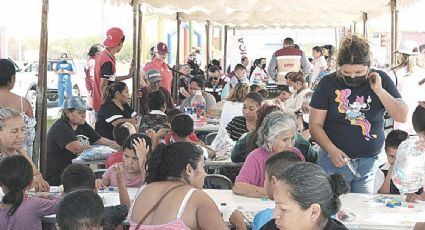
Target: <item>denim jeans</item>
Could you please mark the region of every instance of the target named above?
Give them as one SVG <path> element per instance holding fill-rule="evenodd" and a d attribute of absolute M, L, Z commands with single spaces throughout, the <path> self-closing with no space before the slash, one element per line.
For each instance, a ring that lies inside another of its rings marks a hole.
<path fill-rule="evenodd" d="M 330 175 L 335 173 L 339 173 L 343 175 L 346 179 L 347 183 L 350 187 L 350 191 L 353 193 L 373 193 L 375 177 L 377 171 L 379 166 L 378 160 L 378 156 L 367 158 L 359 158 L 351 159 L 350 161 L 354 169 L 358 172 L 359 176 L 355 176 L 348 166 L 346 165 L 340 168 L 336 167 L 331 161 L 327 153 L 320 147 L 318 154 L 318 164 Z"/>
<path fill-rule="evenodd" d="M 71 76 L 69 75 L 59 75 L 58 78 L 58 107 L 62 107 L 64 102 L 64 91 L 66 91 L 67 98 L 68 97 L 72 96 L 72 87 Z"/>

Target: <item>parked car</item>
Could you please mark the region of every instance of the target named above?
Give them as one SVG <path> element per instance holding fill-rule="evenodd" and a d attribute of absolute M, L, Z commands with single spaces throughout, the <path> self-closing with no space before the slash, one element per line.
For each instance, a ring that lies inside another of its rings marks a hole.
<path fill-rule="evenodd" d="M 39 66 L 38 61 L 29 63 L 22 68 L 17 65 L 12 59 L 11 61 L 15 64 L 17 72 L 16 77 L 15 86 L 12 92 L 25 97 L 30 101 L 31 105 L 35 106 L 36 92 L 38 81 L 38 72 Z M 57 106 L 58 92 L 57 93 L 58 80 L 58 76 L 55 72 L 57 63 L 61 60 L 59 59 L 49 59 L 47 63 L 47 98 L 49 105 Z M 76 96 L 87 97 L 88 93 L 86 89 L 85 84 L 84 62 L 75 62 L 71 59 L 67 61 L 69 61 L 73 66 L 75 74 L 71 76 L 72 85 L 73 91 L 73 95 Z"/>

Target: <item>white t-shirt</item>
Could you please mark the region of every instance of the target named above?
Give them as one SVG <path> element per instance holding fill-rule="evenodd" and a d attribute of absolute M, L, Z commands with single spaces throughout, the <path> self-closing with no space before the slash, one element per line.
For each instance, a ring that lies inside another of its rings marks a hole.
<path fill-rule="evenodd" d="M 262 78 L 264 79 L 268 77 L 267 76 L 263 69 L 257 66 L 252 73 L 250 77 L 250 84 L 261 84 L 263 83 Z"/>
<path fill-rule="evenodd" d="M 322 66 L 325 70 L 327 68 L 327 64 L 326 60 L 324 56 L 320 56 L 318 59 L 314 59 L 313 64 L 313 68 L 312 77 L 310 79 L 310 83 L 314 82 L 321 71 Z"/>
<path fill-rule="evenodd" d="M 293 94 L 289 99 L 285 101 L 285 108 L 287 112 L 293 113 L 301 109 L 302 107 L 303 99 L 305 94 L 312 91 L 308 88 L 305 89 L 298 93 Z"/>

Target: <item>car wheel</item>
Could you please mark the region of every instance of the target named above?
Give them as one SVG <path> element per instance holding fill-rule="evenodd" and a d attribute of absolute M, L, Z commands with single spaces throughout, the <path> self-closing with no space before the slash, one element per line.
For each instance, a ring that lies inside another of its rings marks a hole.
<path fill-rule="evenodd" d="M 36 103 L 37 91 L 32 89 L 27 92 L 27 96 L 26 97 L 30 104 L 32 108 L 34 115 L 35 113 Z"/>

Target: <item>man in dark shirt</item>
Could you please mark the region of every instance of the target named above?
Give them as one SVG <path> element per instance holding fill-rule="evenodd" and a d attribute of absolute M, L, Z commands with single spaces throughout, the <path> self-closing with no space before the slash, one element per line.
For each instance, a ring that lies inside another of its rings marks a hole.
<path fill-rule="evenodd" d="M 140 113 L 141 115 L 145 115 L 149 113 L 149 108 L 148 104 L 149 98 L 149 94 L 150 94 L 159 90 L 164 94 L 165 98 L 166 106 L 166 110 L 169 110 L 174 108 L 174 104 L 173 102 L 169 91 L 163 87 L 160 86 L 161 76 L 161 75 L 159 71 L 155 69 L 150 69 L 145 75 L 145 79 L 148 85 L 142 88 L 141 88 L 139 93 L 140 99 Z"/>
<path fill-rule="evenodd" d="M 226 83 L 222 78 L 222 77 L 219 66 L 211 65 L 208 70 L 209 72 L 209 80 L 206 82 L 204 91 L 213 95 L 217 102 L 221 101 L 221 95 L 223 88 L 224 87 Z"/>

